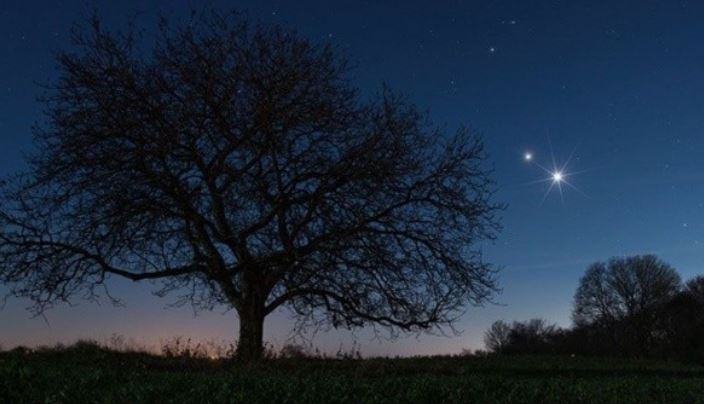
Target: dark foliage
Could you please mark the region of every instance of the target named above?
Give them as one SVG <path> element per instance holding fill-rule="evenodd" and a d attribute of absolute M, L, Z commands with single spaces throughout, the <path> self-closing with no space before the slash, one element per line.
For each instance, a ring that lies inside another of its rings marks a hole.
<path fill-rule="evenodd" d="M 596 263 L 590 266 L 580 281 L 578 289 L 575 295 L 573 317 L 576 326 L 589 326 L 601 328 L 610 336 L 614 344 L 619 346 L 621 352 L 636 355 L 648 355 L 657 342 L 657 332 L 656 327 L 658 314 L 662 307 L 674 297 L 681 288 L 680 277 L 672 267 L 652 255 L 611 258 L 608 263 Z"/>
<path fill-rule="evenodd" d="M 116 275 L 133 280 L 163 280 L 162 294 L 179 290 L 179 301 L 205 310 L 221 304 L 236 310 L 240 321 L 239 354 L 246 360 L 262 356 L 263 319 L 278 307 L 288 307 L 306 324 L 340 327 L 382 326 L 393 334 L 450 326 L 465 305 L 485 302 L 496 289 L 493 267 L 483 261 L 476 242 L 494 237 L 499 228 L 494 214 L 502 207 L 491 202 L 493 184 L 483 166 L 484 154 L 481 141 L 463 128 L 450 135 L 434 125 L 413 105 L 384 87 L 375 97 L 362 97 L 349 81 L 346 61 L 330 45 L 317 45 L 286 29 L 249 23 L 241 14 L 194 13 L 190 21 L 173 26 L 163 21 L 155 43 L 142 47 L 138 35 L 108 31 L 96 20 L 75 34 L 76 49 L 58 55 L 59 79 L 50 86 L 46 99 L 46 122 L 36 129 L 36 150 L 28 173 L 9 180 L 2 190 L 0 204 L 0 279 L 14 295 L 33 299 L 37 312 L 76 296 L 92 299 L 103 293 L 107 279 Z"/>
<path fill-rule="evenodd" d="M 699 276 L 686 283 L 685 288 L 663 307 L 659 314 L 657 327 L 659 340 L 657 348 L 659 356 L 690 360 L 695 360 L 704 364 L 704 294 L 704 277 Z"/>
<path fill-rule="evenodd" d="M 610 259 L 609 263 L 596 263 L 590 266 L 581 280 L 575 296 L 574 325 L 570 330 L 547 325 L 543 320 L 531 320 L 527 322 L 515 322 L 510 325 L 502 321 L 495 322 L 485 334 L 485 343 L 488 350 L 497 353 L 528 353 L 640 357 L 683 360 L 704 363 L 704 277 L 699 276 L 681 285 L 679 276 L 674 269 L 652 255 Z"/>
<path fill-rule="evenodd" d="M 533 319 L 523 322 L 515 321 L 510 325 L 502 321 L 498 321 L 492 324 L 491 328 L 485 333 L 485 345 L 488 350 L 495 353 L 510 354 L 534 354 L 557 353 L 564 331 L 553 324 L 549 324 L 542 319 Z"/>

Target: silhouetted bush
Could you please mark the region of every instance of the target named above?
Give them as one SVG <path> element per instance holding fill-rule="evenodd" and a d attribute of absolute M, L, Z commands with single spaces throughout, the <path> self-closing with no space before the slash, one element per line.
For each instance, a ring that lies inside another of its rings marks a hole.
<path fill-rule="evenodd" d="M 704 293 L 704 287 L 704 278 L 698 277 L 687 283 L 684 289 L 663 306 L 658 315 L 657 334 L 657 356 L 666 358 L 695 361 L 704 364 Z"/>
<path fill-rule="evenodd" d="M 280 349 L 279 353 L 279 357 L 283 358 L 294 359 L 298 359 L 307 358 L 311 356 L 306 349 L 306 348 L 300 345 L 292 344 L 286 344 Z"/>
<path fill-rule="evenodd" d="M 555 348 L 559 346 L 558 342 L 562 337 L 563 331 L 554 324 L 548 324 L 545 320 L 536 318 L 523 322 L 519 322 L 515 321 L 510 325 L 502 321 L 498 321 L 494 323 L 485 335 L 485 343 L 488 350 L 495 353 L 516 354 L 520 354 L 556 353 Z"/>

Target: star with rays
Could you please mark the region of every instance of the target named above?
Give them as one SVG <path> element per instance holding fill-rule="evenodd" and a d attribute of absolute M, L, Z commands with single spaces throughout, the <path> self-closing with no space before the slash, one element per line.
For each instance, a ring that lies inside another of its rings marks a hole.
<path fill-rule="evenodd" d="M 549 175 L 547 177 L 530 183 L 529 184 L 543 183 L 548 182 L 549 186 L 544 195 L 541 201 L 541 205 L 545 201 L 552 190 L 557 188 L 561 200 L 564 206 L 564 199 L 563 186 L 568 187 L 586 196 L 585 194 L 567 179 L 585 171 L 574 172 L 567 170 L 576 150 L 576 146 L 562 165 L 558 165 L 552 150 L 552 145 L 550 142 L 550 150 L 552 162 L 552 168 L 548 168 L 535 161 L 533 153 L 529 151 L 524 153 L 524 160 L 529 163 L 535 165 Z"/>

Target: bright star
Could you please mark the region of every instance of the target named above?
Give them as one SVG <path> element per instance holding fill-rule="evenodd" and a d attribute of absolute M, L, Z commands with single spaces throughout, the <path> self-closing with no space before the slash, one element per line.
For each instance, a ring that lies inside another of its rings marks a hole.
<path fill-rule="evenodd" d="M 552 166 L 549 168 L 542 165 L 536 160 L 531 152 L 524 152 L 523 156 L 525 161 L 529 162 L 544 171 L 548 175 L 542 179 L 527 184 L 538 183 L 549 183 L 541 203 L 542 204 L 554 188 L 559 194 L 560 198 L 564 204 L 563 188 L 568 187 L 586 196 L 583 192 L 576 187 L 572 182 L 572 177 L 585 171 L 569 171 L 569 165 L 576 149 L 575 147 L 564 162 L 564 163 L 558 166 L 552 150 L 552 145 L 548 136 L 550 147 L 550 153 L 552 160 Z"/>

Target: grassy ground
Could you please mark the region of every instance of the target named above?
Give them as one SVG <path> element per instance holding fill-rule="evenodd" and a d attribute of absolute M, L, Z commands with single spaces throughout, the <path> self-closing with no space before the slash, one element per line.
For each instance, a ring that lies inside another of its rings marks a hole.
<path fill-rule="evenodd" d="M 12 352 L 0 353 L 0 403 L 40 403 L 51 402 L 74 403 L 250 403 L 265 402 L 288 403 L 345 402 L 362 403 L 458 402 L 467 403 L 649 403 L 704 403 L 704 367 L 671 363 L 608 359 L 557 357 L 444 357 L 401 359 L 338 360 L 332 359 L 279 359 L 256 366 L 245 366 L 204 359 L 165 358 L 139 353 L 116 353 L 94 347 L 75 347 L 66 349 L 30 353 Z"/>

